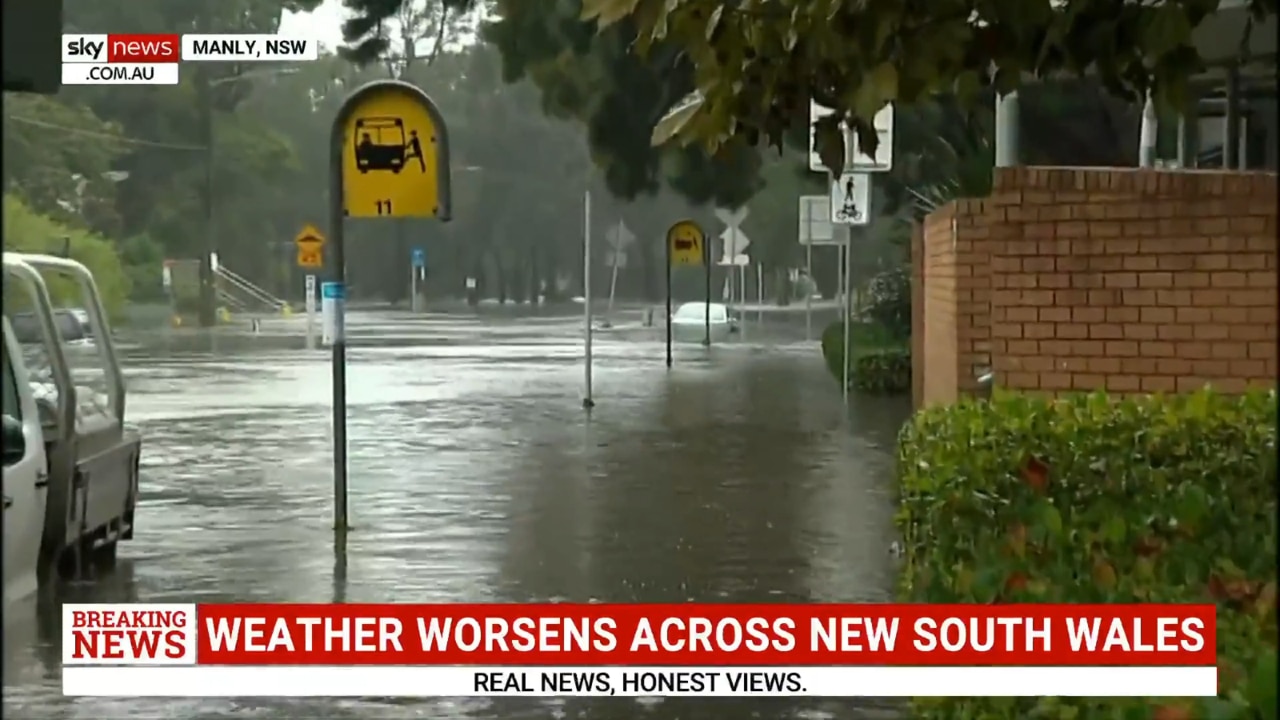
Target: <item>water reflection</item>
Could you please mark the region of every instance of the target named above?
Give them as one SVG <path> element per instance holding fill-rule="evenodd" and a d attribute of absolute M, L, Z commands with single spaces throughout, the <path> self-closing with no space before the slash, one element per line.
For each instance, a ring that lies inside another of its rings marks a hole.
<path fill-rule="evenodd" d="M 61 600 L 401 602 L 599 600 L 630 602 L 693 601 L 751 602 L 883 600 L 892 591 L 890 443 L 905 410 L 900 403 L 858 402 L 848 419 L 812 345 L 770 345 L 765 331 L 738 345 L 683 349 L 670 373 L 662 365 L 660 343 L 611 338 L 600 339 L 596 411 L 587 420 L 577 405 L 581 380 L 575 324 L 542 322 L 538 341 L 547 352 L 533 352 L 528 328 L 432 322 L 417 327 L 449 342 L 379 349 L 367 324 L 368 349 L 351 363 L 351 510 L 355 531 L 335 546 L 331 523 L 327 367 L 324 353 L 281 354 L 274 350 L 136 354 L 132 360 L 130 418 L 144 430 L 144 497 L 137 534 L 115 572 L 92 585 L 64 589 Z M 12 631 L 6 617 L 4 709 L 21 718 L 275 717 L 557 718 L 688 720 L 719 718 L 853 718 L 894 716 L 896 705 L 871 701 L 611 700 L 438 700 L 124 701 L 59 697 L 56 603 L 49 603 Z"/>

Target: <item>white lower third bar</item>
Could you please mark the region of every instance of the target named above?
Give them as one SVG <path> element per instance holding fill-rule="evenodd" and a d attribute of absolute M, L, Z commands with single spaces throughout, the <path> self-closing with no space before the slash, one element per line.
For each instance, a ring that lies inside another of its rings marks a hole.
<path fill-rule="evenodd" d="M 134 697 L 486 697 L 505 696 L 554 697 L 584 696 L 595 697 L 800 697 L 1047 697 L 1210 697 L 1218 693 L 1217 667 L 1209 667 L 644 667 L 285 666 L 166 666 L 132 667 L 66 666 L 62 671 L 64 695 Z"/>
<path fill-rule="evenodd" d="M 179 85 L 179 67 L 177 63 L 64 63 L 62 67 L 62 84 L 68 85 Z"/>

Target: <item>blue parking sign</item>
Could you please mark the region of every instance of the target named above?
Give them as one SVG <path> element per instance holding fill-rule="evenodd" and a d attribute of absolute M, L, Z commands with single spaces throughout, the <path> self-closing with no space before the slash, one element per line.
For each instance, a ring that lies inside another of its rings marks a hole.
<path fill-rule="evenodd" d="M 420 247 L 412 249 L 412 266 L 415 268 L 426 268 L 426 258 L 425 249 Z"/>

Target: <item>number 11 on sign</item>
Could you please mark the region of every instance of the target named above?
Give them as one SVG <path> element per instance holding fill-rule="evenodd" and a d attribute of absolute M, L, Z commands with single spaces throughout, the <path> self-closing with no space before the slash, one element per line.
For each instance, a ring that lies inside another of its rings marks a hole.
<path fill-rule="evenodd" d="M 379 216 L 388 216 L 393 215 L 392 204 L 391 200 L 376 200 L 377 214 Z"/>

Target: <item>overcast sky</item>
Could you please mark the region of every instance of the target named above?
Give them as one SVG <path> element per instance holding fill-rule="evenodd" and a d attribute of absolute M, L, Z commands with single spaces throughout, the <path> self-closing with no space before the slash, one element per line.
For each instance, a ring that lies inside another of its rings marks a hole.
<path fill-rule="evenodd" d="M 311 13 L 285 13 L 279 33 L 283 35 L 292 35 L 318 39 L 322 43 L 332 49 L 341 45 L 342 37 L 341 27 L 349 12 L 342 6 L 341 0 L 326 0 L 323 4 Z"/>
<path fill-rule="evenodd" d="M 283 35 L 298 36 L 305 38 L 316 38 L 331 51 L 342 45 L 342 25 L 351 13 L 343 5 L 341 0 L 326 0 L 312 13 L 293 13 L 285 12 L 279 32 Z M 465 32 L 446 42 L 445 49 L 450 51 L 475 41 L 475 32 Z M 425 39 L 418 42 L 419 55 L 429 53 L 433 44 L 433 39 Z M 393 38 L 393 45 L 397 44 Z"/>

